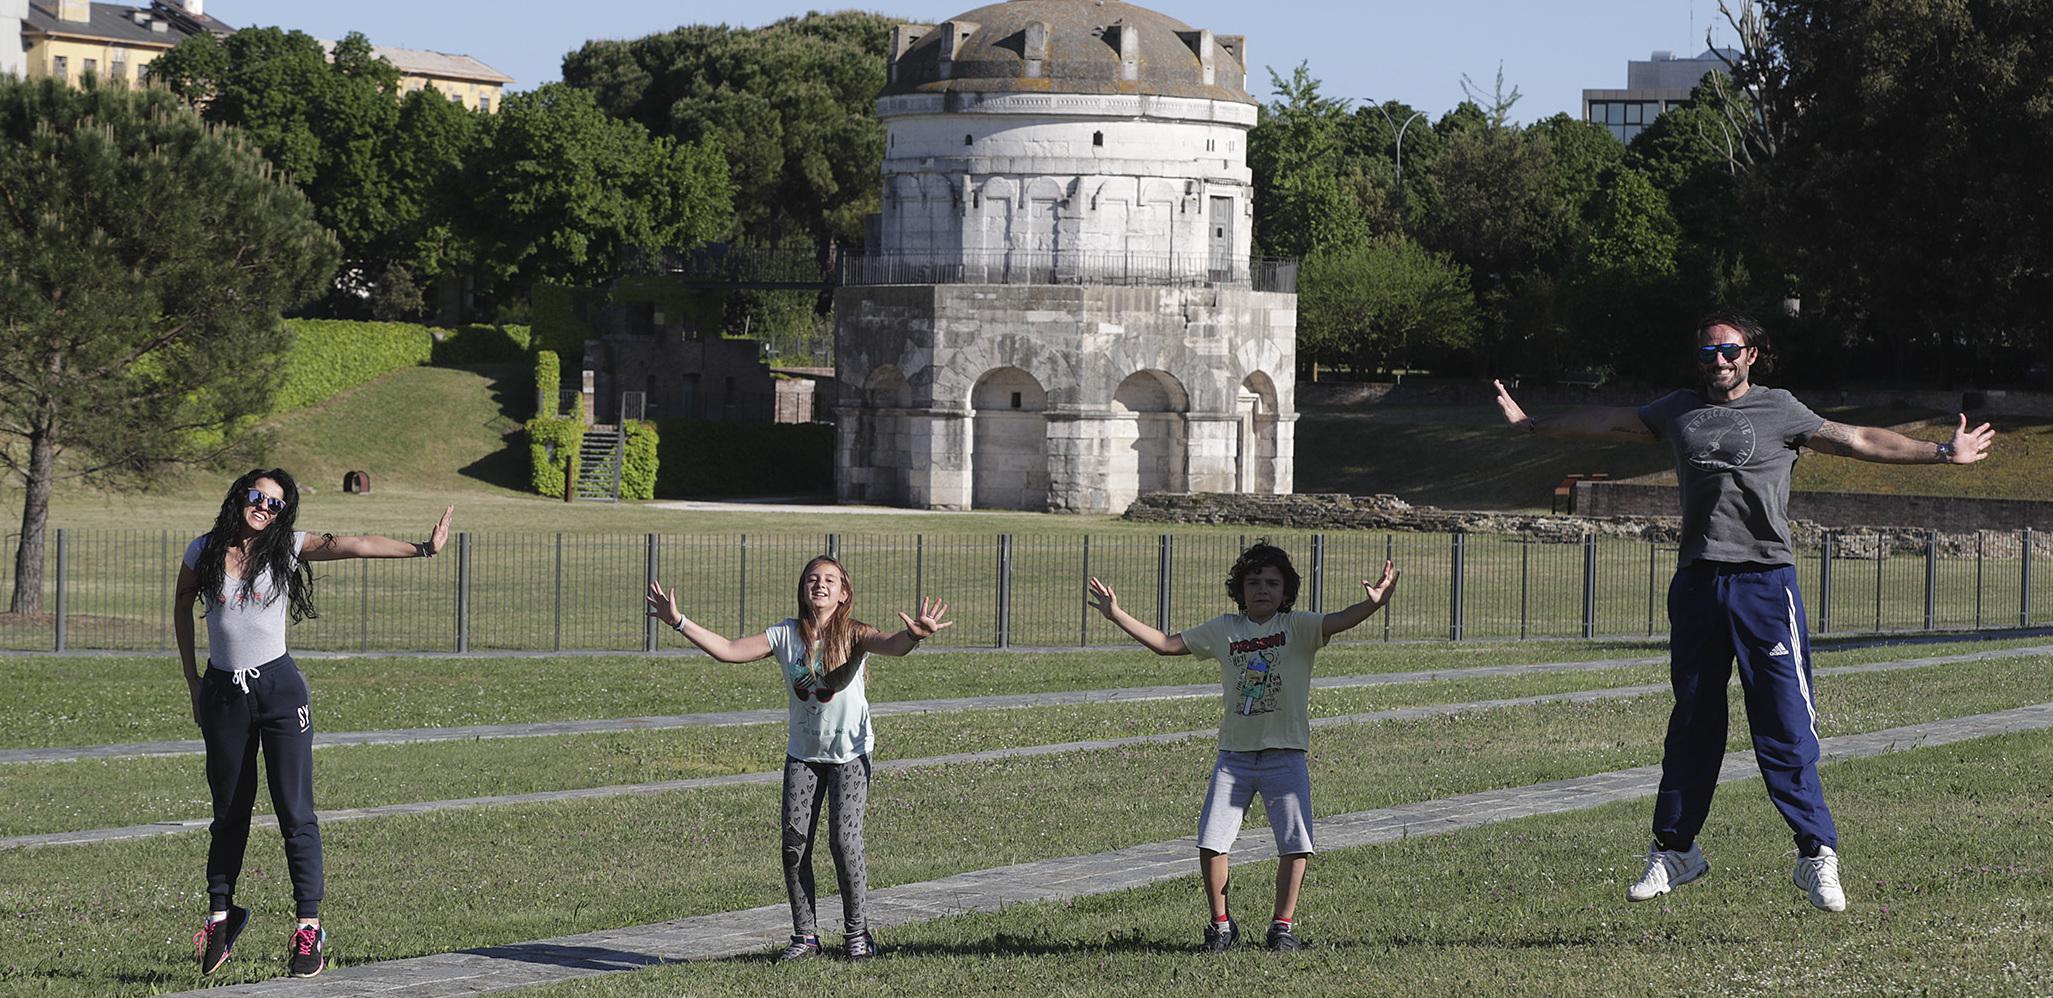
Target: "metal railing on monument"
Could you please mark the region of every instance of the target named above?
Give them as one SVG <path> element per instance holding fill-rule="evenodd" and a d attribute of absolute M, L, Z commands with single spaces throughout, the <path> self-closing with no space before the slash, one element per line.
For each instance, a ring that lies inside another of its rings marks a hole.
<path fill-rule="evenodd" d="M 317 616 L 292 627 L 287 638 L 295 651 L 440 653 L 681 651 L 684 647 L 643 615 L 641 594 L 653 579 L 680 586 L 693 618 L 734 635 L 755 632 L 793 613 L 792 584 L 808 557 L 825 552 L 839 557 L 857 582 L 863 619 L 887 622 L 928 595 L 949 601 L 958 624 L 933 640 L 939 646 L 998 648 L 1127 646 L 1127 638 L 1085 605 L 1085 583 L 1094 576 L 1113 584 L 1131 613 L 1167 630 L 1179 630 L 1231 609 L 1219 581 L 1254 532 L 1096 533 L 1058 529 L 1021 534 L 581 533 L 510 529 L 459 533 L 437 560 L 348 560 L 315 565 Z M 1356 580 L 1373 577 L 1389 558 L 1405 573 L 1397 598 L 1346 640 L 1391 641 L 1647 638 L 1666 634 L 1665 593 L 1677 551 L 1672 543 L 1623 537 L 1464 533 L 1260 532 L 1289 551 L 1302 574 L 1301 609 L 1335 610 L 1360 598 Z M 2053 555 L 2053 535 L 2029 530 L 1947 534 L 1902 530 L 1838 530 L 1798 552 L 1798 575 L 1812 631 L 1819 634 L 1888 634 L 2025 628 L 2053 623 L 2053 588 L 2035 579 Z M 33 611 L 0 614 L 0 650 L 166 653 L 173 649 L 173 590 L 188 531 L 57 528 L 47 535 Z M 16 535 L 0 539 L 0 590 L 14 596 Z"/>
<path fill-rule="evenodd" d="M 1254 291 L 1295 293 L 1299 262 L 1294 259 L 1200 254 L 1046 251 L 972 251 L 917 253 L 913 252 L 845 252 L 839 256 L 838 283 L 845 286 L 935 284 L 1084 285 L 1183 287 L 1244 287 Z"/>

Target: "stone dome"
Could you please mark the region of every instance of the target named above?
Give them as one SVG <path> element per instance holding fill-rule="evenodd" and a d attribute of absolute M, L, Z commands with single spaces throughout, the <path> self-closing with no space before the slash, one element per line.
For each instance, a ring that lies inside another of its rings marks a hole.
<path fill-rule="evenodd" d="M 971 93 L 1132 94 L 1256 103 L 1246 90 L 1245 37 L 1222 35 L 1191 27 L 1162 13 L 1118 0 L 1007 0 L 965 12 L 939 25 L 903 25 L 893 35 L 891 77 L 881 96 Z"/>

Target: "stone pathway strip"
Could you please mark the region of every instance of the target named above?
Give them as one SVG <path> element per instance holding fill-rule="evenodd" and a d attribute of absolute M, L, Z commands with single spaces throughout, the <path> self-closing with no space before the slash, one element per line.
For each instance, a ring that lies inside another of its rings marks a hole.
<path fill-rule="evenodd" d="M 687 960 L 736 957 L 784 943 L 789 930 L 788 907 L 780 904 L 658 923 L 338 969 L 307 981 L 280 980 L 184 993 L 211 996 L 314 995 L 323 998 L 445 998 L 583 978 Z M 966 912 L 991 912 L 1018 903 L 1060 901 L 1139 887 L 1193 874 L 1194 838 L 1181 838 L 1097 854 L 1054 859 L 976 871 L 871 892 L 868 909 L 872 926 L 888 928 Z M 1609 803 L 1652 796 L 1659 781 L 1659 766 L 1654 765 L 1347 814 L 1318 821 L 1321 851 L 1448 833 L 1501 821 L 1589 809 Z M 1834 762 L 2009 733 L 2053 728 L 2053 703 L 1823 740 L 1821 762 Z M 1243 861 L 1275 858 L 1267 829 L 1253 829 L 1237 840 L 1233 855 Z M 1757 774 L 1751 751 L 1727 753 L 1719 777 L 1721 783 L 1752 779 Z"/>
<path fill-rule="evenodd" d="M 322 823 L 469 808 L 503 806 L 662 793 L 725 786 L 778 783 L 782 772 L 762 772 L 666 781 L 395 804 L 319 811 Z M 1667 684 L 1638 685 L 1500 699 L 1427 705 L 1312 719 L 1314 728 L 1454 715 L 1551 703 L 1595 702 L 1668 693 Z M 1186 731 L 1004 748 L 910 759 L 883 759 L 874 764 L 877 770 L 894 771 L 931 766 L 994 761 L 1216 737 L 1217 727 Z M 210 819 L 196 818 L 105 828 L 0 838 L 0 850 L 89 844 L 169 835 L 207 828 Z M 1918 659 L 1819 669 L 1816 674 L 1824 676 L 1892 671 L 1947 663 L 1959 657 L 1949 656 L 1938 659 Z M 257 815 L 252 828 L 275 828 L 275 816 Z M 1377 677 L 1335 677 L 1342 681 Z M 1209 686 L 1206 693 L 1216 695 L 1217 686 Z"/>
<path fill-rule="evenodd" d="M 786 719 L 783 709 L 758 709 L 666 716 L 344 732 L 315 734 L 315 747 L 404 744 L 778 723 Z M 871 703 L 873 717 L 929 713 L 1210 697 L 1218 695 L 1218 684 L 1205 683 Z M 1353 688 L 1446 680 L 1618 669 L 1663 664 L 1665 656 L 1475 667 L 1314 678 L 1314 689 Z M 200 740 L 170 740 L 56 748 L 0 749 L 0 764 L 202 754 L 204 747 Z M 1912 668 L 1976 661 L 2053 654 L 2053 644 L 1874 663 L 1893 668 Z"/>

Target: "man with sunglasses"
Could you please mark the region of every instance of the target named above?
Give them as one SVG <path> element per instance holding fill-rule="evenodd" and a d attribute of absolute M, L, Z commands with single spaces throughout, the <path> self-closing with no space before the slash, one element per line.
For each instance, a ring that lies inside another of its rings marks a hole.
<path fill-rule="evenodd" d="M 1988 423 L 1970 430 L 1963 414 L 1950 442 L 1921 441 L 1883 428 L 1850 426 L 1823 419 L 1787 392 L 1751 383 L 1753 368 L 1767 369 L 1768 336 L 1758 323 L 1738 313 L 1718 312 L 1698 322 L 1694 354 L 1703 387 L 1678 391 L 1641 407 L 1587 407 L 1539 419 L 1527 414 L 1498 381 L 1496 402 L 1515 431 L 1559 436 L 1664 441 L 1673 449 L 1683 512 L 1678 568 L 1668 592 L 1674 707 L 1668 724 L 1650 848 L 1642 877 L 1626 892 L 1629 901 L 1650 900 L 1709 872 L 1695 839 L 1706 820 L 1724 754 L 1727 726 L 1726 686 L 1736 656 L 1757 760 L 1772 801 L 1794 832 L 1799 854 L 1793 878 L 1817 908 L 1841 912 L 1847 903 L 1839 878 L 1836 831 L 1816 772 L 1819 752 L 1805 611 L 1798 587 L 1787 516 L 1791 475 L 1800 447 L 1878 463 L 1966 465 L 1985 458 L 1994 434 Z"/>

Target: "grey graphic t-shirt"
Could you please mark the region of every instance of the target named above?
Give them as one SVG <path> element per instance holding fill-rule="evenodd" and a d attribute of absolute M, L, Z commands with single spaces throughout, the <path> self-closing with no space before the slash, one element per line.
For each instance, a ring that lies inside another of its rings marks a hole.
<path fill-rule="evenodd" d="M 1698 560 L 1779 565 L 1794 564 L 1787 519 L 1791 474 L 1801 444 L 1822 425 L 1823 419 L 1785 391 L 1756 385 L 1732 402 L 1713 403 L 1696 390 L 1677 391 L 1637 410 L 1640 418 L 1658 439 L 1668 442 L 1674 451 L 1681 498 L 1683 525 L 1679 564 L 1686 566 Z"/>

